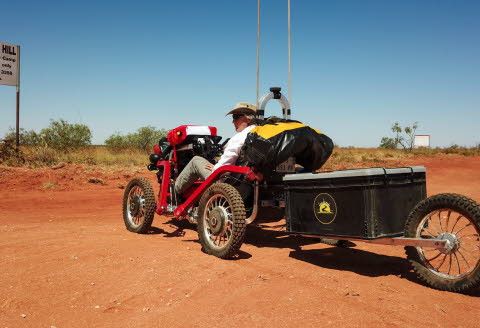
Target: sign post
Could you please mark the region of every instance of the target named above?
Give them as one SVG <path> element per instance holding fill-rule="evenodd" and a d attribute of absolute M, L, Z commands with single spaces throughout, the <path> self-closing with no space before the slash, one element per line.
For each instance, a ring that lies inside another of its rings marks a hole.
<path fill-rule="evenodd" d="M 16 149 L 19 150 L 19 130 L 20 108 L 20 46 L 8 44 L 9 43 L 0 42 L 0 85 L 16 86 Z"/>

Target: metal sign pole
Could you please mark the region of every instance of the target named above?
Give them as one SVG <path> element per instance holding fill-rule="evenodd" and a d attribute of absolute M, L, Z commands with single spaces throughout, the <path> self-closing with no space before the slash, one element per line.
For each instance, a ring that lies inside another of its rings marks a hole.
<path fill-rule="evenodd" d="M 16 97 L 16 151 L 18 152 L 20 144 L 19 136 L 19 132 L 20 106 L 20 47 L 18 44 L 17 49 L 18 55 L 17 76 Z"/>

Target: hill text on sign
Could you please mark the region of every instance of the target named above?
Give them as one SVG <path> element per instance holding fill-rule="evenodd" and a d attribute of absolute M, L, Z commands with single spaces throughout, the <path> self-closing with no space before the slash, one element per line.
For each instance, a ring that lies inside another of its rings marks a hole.
<path fill-rule="evenodd" d="M 16 86 L 18 83 L 18 75 L 19 55 L 18 46 L 0 42 L 0 85 L 7 85 Z"/>

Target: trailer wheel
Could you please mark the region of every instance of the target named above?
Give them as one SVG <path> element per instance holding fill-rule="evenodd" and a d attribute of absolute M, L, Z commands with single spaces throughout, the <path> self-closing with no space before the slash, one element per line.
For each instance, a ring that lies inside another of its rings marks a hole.
<path fill-rule="evenodd" d="M 231 185 L 224 183 L 215 183 L 206 190 L 200 200 L 198 212 L 199 213 L 197 230 L 200 242 L 205 252 L 223 259 L 231 258 L 236 255 L 243 242 L 246 228 L 246 216 L 244 203 L 238 191 Z"/>
<path fill-rule="evenodd" d="M 405 248 L 408 259 L 418 277 L 429 286 L 437 289 L 456 292 L 468 292 L 480 285 L 480 205 L 471 199 L 457 194 L 440 194 L 428 198 L 420 202 L 411 212 L 406 222 L 405 237 L 420 238 L 437 238 L 449 241 L 449 246 L 443 250 L 409 246 Z"/>
<path fill-rule="evenodd" d="M 123 200 L 123 218 L 127 230 L 138 233 L 147 233 L 150 228 L 154 218 L 156 206 L 155 198 L 153 188 L 147 179 L 143 178 L 136 178 L 131 180 L 125 188 Z"/>

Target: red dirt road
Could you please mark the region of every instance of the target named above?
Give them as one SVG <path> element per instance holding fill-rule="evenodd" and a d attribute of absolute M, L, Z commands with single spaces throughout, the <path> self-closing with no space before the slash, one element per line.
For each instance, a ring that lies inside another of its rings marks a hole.
<path fill-rule="evenodd" d="M 402 248 L 357 243 L 356 247 L 345 249 L 314 243 L 310 239 L 288 236 L 282 233 L 281 222 L 259 224 L 264 228 L 250 226 L 239 259 L 226 261 L 201 253 L 195 227 L 184 222 L 171 222 L 166 218 L 157 216 L 153 224 L 155 228 L 152 234 L 139 235 L 126 231 L 121 216 L 121 199 L 123 191 L 118 186 L 125 183 L 135 172 L 85 172 L 78 167 L 67 166 L 56 170 L 31 170 L 0 167 L 0 327 L 268 327 L 368 326 L 409 327 L 479 327 L 480 291 L 467 295 L 436 291 L 420 284 L 409 270 Z M 428 193 L 459 192 L 480 201 L 480 157 L 449 156 L 423 159 L 406 164 L 424 163 L 428 168 Z M 86 183 L 87 178 L 93 175 L 102 179 L 106 185 Z"/>

